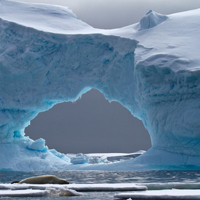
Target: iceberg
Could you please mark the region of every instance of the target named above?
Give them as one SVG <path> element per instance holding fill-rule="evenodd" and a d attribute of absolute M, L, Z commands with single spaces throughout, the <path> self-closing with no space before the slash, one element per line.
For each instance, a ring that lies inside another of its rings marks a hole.
<path fill-rule="evenodd" d="M 0 100 L 0 160 L 0 170 L 18 170 L 23 171 L 74 169 L 70 158 L 54 150 L 49 150 L 45 144 L 45 140 L 41 139 L 34 141 L 25 135 L 24 130 L 38 114 L 52 108 L 56 103 L 76 101 L 83 94 L 94 88 L 98 90 L 110 101 L 117 101 L 143 122 L 150 135 L 152 148 L 141 156 L 127 161 L 103 164 L 104 169 L 123 169 L 128 170 L 133 169 L 137 165 L 147 169 L 158 168 L 168 168 L 182 166 L 188 167 L 193 166 L 200 167 L 200 107 L 199 103 L 200 77 L 199 37 L 200 33 L 200 9 L 165 16 L 150 10 L 138 23 L 118 29 L 110 30 L 96 29 L 76 18 L 75 14 L 66 7 L 14 2 L 7 0 L 0 0 L 0 7 Z"/>
<path fill-rule="evenodd" d="M 89 158 L 85 155 L 81 153 L 77 154 L 75 155 L 77 156 L 71 157 L 71 163 L 74 164 L 87 164 L 89 162 Z"/>
<path fill-rule="evenodd" d="M 129 159 L 137 157 L 143 154 L 144 153 L 146 152 L 142 150 L 132 153 L 124 154 L 126 153 L 96 153 L 86 154 L 89 158 L 89 163 L 95 164 L 96 163 L 106 163 L 120 161 L 125 160 L 129 160 Z"/>

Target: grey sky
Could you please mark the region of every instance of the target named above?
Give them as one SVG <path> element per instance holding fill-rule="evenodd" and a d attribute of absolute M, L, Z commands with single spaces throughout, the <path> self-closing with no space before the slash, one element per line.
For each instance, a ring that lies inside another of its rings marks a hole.
<path fill-rule="evenodd" d="M 41 137 L 45 138 L 49 147 L 54 148 L 65 153 L 76 153 L 81 152 L 85 153 L 90 152 L 131 152 L 142 149 L 148 149 L 150 146 L 150 140 L 147 132 L 140 121 L 131 116 L 130 112 L 124 108 L 119 104 L 115 102 L 111 104 L 104 99 L 103 95 L 96 91 L 92 90 L 75 103 L 66 103 L 55 106 L 54 108 L 44 113 L 42 113 L 32 121 L 30 126 L 26 129 L 26 133 L 33 139 L 37 139 Z M 145 13 L 150 9 L 163 14 L 169 14 L 197 8 L 200 8 L 200 0 L 20 0 L 22 1 L 40 3 L 48 3 L 67 6 L 76 14 L 79 19 L 97 28 L 116 28 L 132 24 L 138 22 Z"/>

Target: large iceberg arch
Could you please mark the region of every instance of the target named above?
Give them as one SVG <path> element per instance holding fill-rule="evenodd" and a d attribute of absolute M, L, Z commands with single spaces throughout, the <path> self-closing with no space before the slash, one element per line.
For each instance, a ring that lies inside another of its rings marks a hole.
<path fill-rule="evenodd" d="M 1 56 L 0 60 L 1 66 L 1 80 L 3 84 L 0 89 L 1 93 L 1 132 L 0 137 L 4 143 L 15 138 L 19 138 L 24 136 L 24 128 L 38 113 L 49 109 L 55 104 L 66 101 L 75 101 L 84 93 L 93 88 L 100 90 L 109 100 L 114 100 L 125 93 L 126 86 L 131 84 L 134 73 L 127 73 L 133 70 L 134 56 L 134 50 L 137 45 L 136 41 L 128 39 L 124 39 L 113 36 L 105 36 L 97 34 L 91 35 L 80 35 L 72 36 L 51 34 L 38 31 L 2 21 L 1 25 L 5 28 L 0 32 L 1 42 L 1 48 L 0 46 Z M 125 46 L 127 49 L 120 47 Z M 129 93 L 131 93 L 131 85 Z M 119 63 L 123 63 L 121 66 Z"/>
<path fill-rule="evenodd" d="M 150 135 L 152 143 L 152 149 L 145 154 L 133 160 L 119 164 L 100 166 L 106 169 L 134 169 L 134 165 L 141 164 L 148 166 L 161 165 L 167 166 L 174 165 L 193 165 L 200 166 L 199 156 L 200 128 L 199 120 L 200 115 L 199 98 L 199 83 L 200 79 L 199 66 L 200 61 L 197 51 L 199 44 L 198 38 L 199 34 L 199 10 L 167 16 L 150 11 L 141 19 L 140 23 L 114 30 L 103 30 L 95 29 L 81 21 L 76 19 L 75 15 L 69 10 L 63 7 L 32 4 L 18 3 L 5 0 L 0 0 L 0 78 L 1 82 L 0 91 L 0 144 L 1 158 L 0 169 L 21 170 L 37 170 L 70 169 L 70 159 L 64 155 L 46 148 L 44 140 L 33 141 L 24 135 L 24 129 L 38 113 L 49 109 L 57 103 L 68 101 L 75 101 L 84 93 L 93 88 L 98 89 L 110 101 L 118 101 L 135 116 L 142 120 Z M 181 26 L 182 19 L 185 19 L 185 24 Z M 24 17 L 29 12 L 28 18 Z"/>

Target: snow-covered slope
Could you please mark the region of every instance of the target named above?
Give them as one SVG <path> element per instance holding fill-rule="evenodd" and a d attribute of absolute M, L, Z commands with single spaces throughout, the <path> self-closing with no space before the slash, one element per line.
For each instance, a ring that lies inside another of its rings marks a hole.
<path fill-rule="evenodd" d="M 73 169 L 73 165 L 70 165 L 70 158 L 55 151 L 50 151 L 45 145 L 45 141 L 41 139 L 35 142 L 24 135 L 24 129 L 38 113 L 49 109 L 57 103 L 68 101 L 74 101 L 84 93 L 94 88 L 102 92 L 109 101 L 118 101 L 135 116 L 142 120 L 151 137 L 152 147 L 150 151 L 135 159 L 114 164 L 101 164 L 101 169 L 133 169 L 138 163 L 149 167 L 157 165 L 168 167 L 170 165 L 193 165 L 200 166 L 199 158 L 200 154 L 200 126 L 199 122 L 200 116 L 199 98 L 200 64 L 199 50 L 200 42 L 199 38 L 200 32 L 200 9 L 166 16 L 150 11 L 136 24 L 119 29 L 111 30 L 102 30 L 96 29 L 77 19 L 69 9 L 63 7 L 21 3 L 4 0 L 0 0 L 0 78 L 1 82 L 0 91 L 0 120 L 1 159 L 4 159 L 4 164 L 0 163 L 0 169 L 25 170 L 32 170 Z M 92 169 L 99 168 L 95 164 Z"/>
<path fill-rule="evenodd" d="M 85 29 L 89 30 L 93 30 L 93 28 L 87 24 L 79 20 L 77 20 L 75 15 L 72 11 L 65 7 L 58 6 L 54 6 L 42 4 L 31 4 L 21 3 L 13 1 L 1 0 L 0 3 L 0 18 L 7 21 L 14 22 L 23 26 L 29 27 L 46 32 L 63 33 L 77 33 L 75 32 L 81 29 L 82 31 Z"/>

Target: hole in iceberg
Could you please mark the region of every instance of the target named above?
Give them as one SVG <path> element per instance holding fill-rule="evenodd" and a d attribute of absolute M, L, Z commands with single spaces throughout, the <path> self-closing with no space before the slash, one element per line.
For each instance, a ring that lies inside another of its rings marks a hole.
<path fill-rule="evenodd" d="M 97 152 L 101 153 L 112 152 L 133 152 L 139 150 L 147 150 L 151 146 L 148 132 L 144 127 L 141 121 L 131 115 L 129 111 L 120 104 L 116 102 L 109 103 L 99 91 L 93 89 L 85 94 L 79 99 L 73 103 L 70 102 L 58 104 L 48 111 L 40 113 L 35 119 L 31 121 L 31 125 L 26 128 L 25 133 L 33 139 L 36 140 L 40 138 L 45 138 L 47 146 L 51 149 L 55 149 L 60 152 L 65 153 L 90 153 Z"/>

